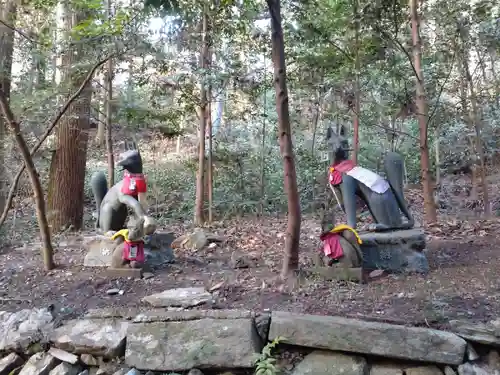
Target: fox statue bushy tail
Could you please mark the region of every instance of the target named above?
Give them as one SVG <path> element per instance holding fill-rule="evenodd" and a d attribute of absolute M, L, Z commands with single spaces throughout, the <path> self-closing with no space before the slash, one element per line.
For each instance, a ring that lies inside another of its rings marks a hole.
<path fill-rule="evenodd" d="M 90 181 L 91 188 L 93 193 L 96 204 L 97 213 L 96 228 L 97 229 L 99 228 L 100 218 L 101 204 L 104 198 L 108 191 L 107 180 L 106 175 L 101 171 L 92 174 Z"/>

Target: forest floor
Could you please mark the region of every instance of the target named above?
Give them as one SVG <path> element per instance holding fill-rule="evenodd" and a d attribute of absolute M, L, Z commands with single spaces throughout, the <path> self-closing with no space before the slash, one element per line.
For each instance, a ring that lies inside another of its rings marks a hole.
<path fill-rule="evenodd" d="M 85 251 L 82 244 L 83 233 L 57 237 L 56 241 L 57 250 L 55 258 L 59 268 L 48 273 L 42 270 L 39 248 L 31 245 L 3 248 L 0 252 L 4 265 L 0 271 L 0 310 L 17 310 L 21 308 L 38 307 L 54 304 L 57 312 L 66 317 L 77 317 L 92 307 L 147 307 L 140 301 L 144 296 L 176 287 L 221 285 L 213 308 L 277 309 L 304 313 L 346 316 L 417 325 L 438 327 L 453 319 L 465 319 L 473 321 L 487 321 L 500 312 L 500 260 L 497 254 L 500 241 L 494 234 L 499 226 L 498 220 L 474 223 L 443 219 L 441 226 L 429 228 L 427 254 L 432 271 L 426 276 L 412 275 L 388 275 L 365 284 L 342 282 L 327 282 L 316 278 L 306 279 L 295 285 L 281 285 L 277 278 L 282 262 L 284 241 L 285 219 L 273 218 L 249 218 L 225 222 L 208 229 L 213 233 L 224 236 L 226 240 L 223 244 L 196 252 L 176 249 L 176 262 L 156 271 L 151 279 L 111 279 L 100 269 L 82 267 Z M 318 220 L 305 218 L 303 222 L 300 249 L 300 266 L 312 265 L 312 255 L 317 251 L 319 229 Z M 239 251 L 254 260 L 248 269 L 235 269 L 229 264 L 232 251 Z M 186 228 L 180 226 L 163 228 L 178 234 L 186 233 Z M 123 295 L 108 295 L 107 291 L 113 287 L 124 291 Z"/>

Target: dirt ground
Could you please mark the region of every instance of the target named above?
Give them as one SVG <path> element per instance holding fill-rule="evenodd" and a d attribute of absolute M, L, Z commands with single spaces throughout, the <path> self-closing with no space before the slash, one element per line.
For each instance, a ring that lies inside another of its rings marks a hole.
<path fill-rule="evenodd" d="M 244 308 L 257 310 L 270 309 L 316 314 L 348 316 L 417 325 L 438 327 L 452 319 L 466 319 L 472 321 L 486 321 L 494 317 L 500 309 L 500 291 L 498 239 L 484 231 L 445 240 L 436 236 L 436 227 L 429 237 L 427 254 L 432 270 L 428 276 L 410 275 L 389 275 L 365 284 L 338 282 L 328 282 L 312 277 L 293 285 L 281 285 L 277 279 L 281 264 L 286 224 L 284 219 L 245 219 L 229 222 L 210 228 L 210 232 L 225 236 L 225 244 L 195 252 L 180 250 L 176 251 L 176 262 L 154 271 L 154 277 L 147 279 L 111 279 L 100 269 L 82 267 L 85 251 L 81 241 L 82 235 L 69 235 L 56 238 L 57 251 L 56 255 L 57 269 L 48 273 L 42 270 L 39 247 L 20 241 L 0 250 L 4 265 L 0 273 L 0 310 L 17 310 L 21 308 L 38 307 L 54 304 L 61 317 L 66 318 L 79 316 L 90 308 L 127 306 L 149 308 L 140 301 L 143 296 L 175 287 L 198 286 L 210 287 L 222 283 L 213 308 Z M 311 266 L 311 257 L 319 246 L 317 222 L 312 219 L 303 221 L 300 251 L 301 266 Z M 248 269 L 235 269 L 230 266 L 230 257 L 235 250 L 254 260 Z M 163 228 L 181 235 L 187 229 L 180 226 Z M 123 291 L 123 295 L 107 295 L 107 290 L 117 288 Z"/>

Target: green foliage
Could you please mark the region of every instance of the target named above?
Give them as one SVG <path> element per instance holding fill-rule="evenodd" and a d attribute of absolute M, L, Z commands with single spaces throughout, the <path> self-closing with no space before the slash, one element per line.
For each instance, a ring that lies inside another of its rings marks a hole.
<path fill-rule="evenodd" d="M 286 340 L 285 338 L 281 337 L 276 337 L 273 341 L 268 343 L 263 349 L 256 361 L 255 375 L 278 375 L 280 372 L 276 365 L 276 360 L 273 356 L 273 352 L 280 343 Z"/>

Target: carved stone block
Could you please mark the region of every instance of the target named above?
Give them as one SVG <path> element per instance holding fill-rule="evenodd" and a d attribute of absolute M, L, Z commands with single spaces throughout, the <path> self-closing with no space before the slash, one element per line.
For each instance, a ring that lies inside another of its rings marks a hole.
<path fill-rule="evenodd" d="M 427 258 L 425 254 L 426 241 L 424 231 L 421 227 L 408 230 L 399 230 L 383 232 L 360 232 L 359 235 L 363 242 L 361 248 L 363 255 L 363 269 L 368 270 L 380 269 L 392 272 L 400 273 L 415 272 L 425 274 L 429 272 L 429 267 Z"/>

